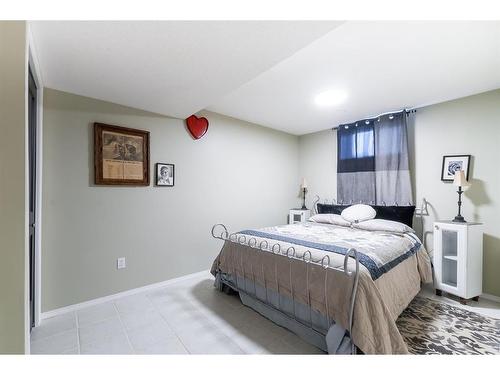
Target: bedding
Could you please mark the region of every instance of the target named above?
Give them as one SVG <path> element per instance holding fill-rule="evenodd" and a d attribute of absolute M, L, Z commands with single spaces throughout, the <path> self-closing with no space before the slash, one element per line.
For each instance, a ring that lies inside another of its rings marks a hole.
<path fill-rule="evenodd" d="M 371 231 L 378 231 L 398 233 L 416 233 L 413 229 L 406 225 L 402 223 L 394 221 L 389 220 L 377 219 L 374 219 L 356 223 L 351 224 L 354 228 Z"/>
<path fill-rule="evenodd" d="M 377 214 L 375 218 L 388 220 L 400 222 L 407 225 L 407 226 L 412 227 L 413 223 L 413 219 L 416 207 L 412 205 L 408 206 L 388 206 L 376 205 L 372 207 L 376 210 Z"/>
<path fill-rule="evenodd" d="M 351 223 L 342 218 L 340 215 L 336 214 L 316 214 L 309 218 L 308 221 L 319 223 L 330 224 L 342 226 L 351 226 Z"/>
<path fill-rule="evenodd" d="M 318 214 L 336 214 L 340 215 L 344 209 L 349 207 L 351 205 L 347 205 L 327 204 L 317 203 L 316 206 Z"/>
<path fill-rule="evenodd" d="M 369 272 L 374 281 L 398 264 L 415 253 L 422 246 L 418 238 L 413 233 L 396 233 L 372 231 L 349 227 L 349 228 L 333 225 L 314 223 L 299 223 L 294 225 L 287 225 L 270 227 L 257 230 L 245 230 L 238 233 L 245 235 L 276 241 L 300 246 L 311 251 L 314 260 L 319 262 L 325 253 L 335 253 L 343 256 L 351 248 L 355 248 L 358 252 L 359 261 Z M 296 248 L 296 256 L 300 258 L 304 254 Z M 310 250 L 319 250 L 320 252 L 314 252 Z"/>
<path fill-rule="evenodd" d="M 408 206 L 392 206 L 374 205 L 370 205 L 376 212 L 375 219 L 382 219 L 400 222 L 412 228 L 413 222 L 413 218 L 415 211 L 416 207 L 412 205 Z M 336 214 L 340 215 L 344 209 L 350 207 L 350 205 L 326 204 L 317 203 L 316 206 L 318 214 Z"/>
<path fill-rule="evenodd" d="M 344 219 L 341 215 L 333 214 L 316 214 L 309 218 L 308 221 L 318 223 L 338 225 L 338 226 L 353 227 L 359 229 L 373 231 L 378 231 L 402 233 L 415 233 L 414 229 L 402 223 L 394 221 L 381 219 L 372 219 L 356 223 L 352 223 Z"/>
<path fill-rule="evenodd" d="M 239 232 L 249 241 L 253 238 L 257 244 L 266 239 L 270 248 L 278 242 L 283 252 L 290 246 L 294 246 L 296 258 L 300 258 L 306 251 L 310 251 L 312 259 L 318 263 L 326 254 L 330 257 L 330 268 L 324 268 L 317 264 L 307 264 L 303 261 L 274 254 L 270 251 L 262 251 L 237 242 L 225 241 L 224 246 L 212 265 L 212 273 L 235 277 L 239 280 L 251 279 L 254 284 L 309 306 L 311 310 L 324 315 L 342 327 L 348 327 L 349 301 L 353 279 L 331 268 L 343 266 L 345 252 L 352 247 L 359 251 L 360 273 L 358 290 L 354 311 L 353 328 L 351 334 L 354 344 L 365 353 L 407 353 L 407 348 L 395 324 L 396 319 L 420 290 L 420 282 L 432 282 L 432 276 L 429 258 L 418 238 L 412 233 L 372 231 L 321 223 L 309 222 Z M 349 262 L 348 268 L 354 271 L 354 262 Z"/>
<path fill-rule="evenodd" d="M 372 219 L 376 217 L 376 212 L 371 206 L 362 204 L 357 204 L 349 207 L 343 210 L 341 214 L 342 218 L 352 223 L 355 222 L 360 222 Z"/>

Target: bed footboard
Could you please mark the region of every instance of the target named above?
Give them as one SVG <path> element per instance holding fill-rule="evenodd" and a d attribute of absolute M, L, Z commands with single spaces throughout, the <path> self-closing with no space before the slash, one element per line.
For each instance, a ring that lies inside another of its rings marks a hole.
<path fill-rule="evenodd" d="M 282 249 L 279 243 L 270 246 L 268 241 L 264 239 L 259 242 L 254 237 L 248 238 L 243 234 L 229 232 L 224 224 L 215 224 L 212 228 L 211 233 L 213 238 L 236 243 L 261 251 L 265 251 L 270 252 L 277 256 L 285 257 L 289 259 L 290 271 L 290 278 L 292 278 L 292 261 L 301 261 L 306 263 L 307 274 L 309 275 L 309 267 L 314 264 L 333 271 L 334 272 L 341 272 L 348 276 L 352 281 L 352 288 L 350 292 L 348 316 L 348 326 L 346 329 L 351 337 L 351 354 L 356 354 L 357 349 L 353 342 L 351 333 L 353 325 L 354 311 L 359 280 L 359 261 L 358 252 L 352 247 L 345 253 L 343 267 L 338 268 L 330 266 L 330 258 L 327 254 L 318 262 L 313 261 L 310 250 L 305 251 L 301 257 L 296 256 L 295 248 L 292 246 Z M 255 277 L 252 270 L 252 275 L 242 275 L 251 281 L 254 286 L 254 293 L 248 293 L 248 290 L 243 286 L 238 286 L 238 276 L 234 277 L 233 283 L 232 287 L 239 291 L 244 291 L 257 301 L 260 301 L 269 306 L 273 306 L 268 299 L 267 289 L 266 285 L 263 286 L 266 291 L 264 298 L 258 298 L 255 284 Z M 324 300 L 326 311 L 326 318 L 328 321 L 328 326 L 335 324 L 332 320 L 328 310 L 328 296 L 327 289 L 325 286 Z M 292 309 L 289 315 L 290 318 L 298 321 L 295 306 L 294 292 L 293 287 L 291 289 Z M 348 267 L 349 259 L 354 259 L 355 265 L 354 271 L 350 271 Z M 314 330 L 313 320 L 312 314 L 309 314 L 309 328 Z M 307 297 L 310 302 L 309 291 L 309 286 L 306 285 Z M 325 272 L 325 285 L 327 285 L 328 272 Z M 278 310 L 284 311 L 280 307 L 278 298 Z M 276 267 L 274 277 L 278 278 Z M 309 278 L 306 276 L 306 283 L 309 283 Z M 293 282 L 289 283 L 293 286 Z"/>

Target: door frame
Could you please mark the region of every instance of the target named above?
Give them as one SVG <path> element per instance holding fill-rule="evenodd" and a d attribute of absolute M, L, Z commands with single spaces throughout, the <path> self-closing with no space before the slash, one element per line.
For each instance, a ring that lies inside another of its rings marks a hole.
<path fill-rule="evenodd" d="M 36 203 L 35 208 L 36 214 L 35 221 L 36 225 L 35 236 L 35 315 L 34 319 L 35 327 L 40 324 L 41 308 L 42 282 L 42 269 L 41 265 L 42 253 L 42 205 L 43 145 L 42 139 L 43 129 L 43 82 L 39 63 L 31 31 L 28 25 L 28 58 L 26 72 L 27 79 L 30 69 L 37 88 L 36 101 L 37 108 L 36 111 L 36 156 Z M 29 285 L 29 272 L 27 273 L 25 282 Z M 29 312 L 29 290 L 28 288 L 27 303 Z M 29 331 L 29 314 L 27 314 L 28 323 L 28 333 Z M 26 164 L 27 171 L 30 164 Z M 26 96 L 28 94 L 26 89 Z"/>

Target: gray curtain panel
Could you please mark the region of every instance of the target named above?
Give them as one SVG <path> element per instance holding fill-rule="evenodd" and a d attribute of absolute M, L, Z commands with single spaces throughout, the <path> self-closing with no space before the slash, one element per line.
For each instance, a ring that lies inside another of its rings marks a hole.
<path fill-rule="evenodd" d="M 404 205 L 411 205 L 413 201 L 408 156 L 407 125 L 407 116 L 405 112 L 401 112 L 390 115 L 381 116 L 375 127 L 375 174 L 376 200 L 377 204 L 385 203 L 389 205 L 395 204 Z"/>
<path fill-rule="evenodd" d="M 340 126 L 337 132 L 338 154 L 337 173 L 337 201 L 345 203 L 357 203 L 397 205 L 407 205 L 412 204 L 412 192 L 409 169 L 407 137 L 406 112 L 383 115 L 374 119 L 364 120 Z"/>

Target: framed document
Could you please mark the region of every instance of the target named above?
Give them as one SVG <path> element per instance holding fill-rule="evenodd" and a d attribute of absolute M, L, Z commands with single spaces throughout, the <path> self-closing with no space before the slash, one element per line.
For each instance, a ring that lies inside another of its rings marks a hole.
<path fill-rule="evenodd" d="M 149 132 L 140 130 L 98 123 L 94 123 L 94 159 L 95 181 L 95 185 L 117 185 L 140 186 L 148 186 L 150 182 L 149 163 Z"/>

